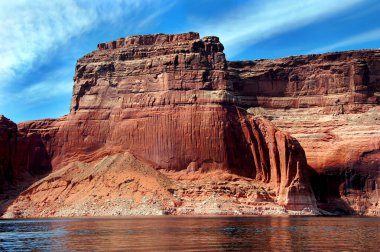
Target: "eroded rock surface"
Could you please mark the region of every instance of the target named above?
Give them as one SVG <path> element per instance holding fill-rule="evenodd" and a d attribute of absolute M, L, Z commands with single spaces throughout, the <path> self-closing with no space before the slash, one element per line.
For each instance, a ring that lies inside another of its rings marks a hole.
<path fill-rule="evenodd" d="M 14 179 L 15 163 L 16 148 L 17 134 L 17 125 L 4 116 L 0 115 L 0 194 L 9 187 L 7 186 L 12 183 Z"/>
<path fill-rule="evenodd" d="M 220 213 L 281 214 L 305 209 L 311 213 L 316 213 L 316 203 L 311 184 L 316 192 L 320 207 L 327 202 L 343 199 L 339 189 L 346 184 L 340 180 L 347 163 L 352 164 L 360 160 L 361 169 L 351 165 L 371 188 L 365 191 L 368 195 L 376 191 L 370 183 L 378 183 L 378 129 L 376 124 L 364 129 L 356 123 L 362 133 L 361 143 L 350 144 L 340 136 L 333 142 L 325 139 L 323 125 L 317 121 L 319 114 L 329 117 L 359 113 L 375 113 L 378 106 L 379 51 L 362 51 L 320 55 L 292 57 L 276 60 L 226 62 L 222 44 L 217 37 L 199 38 L 197 32 L 173 35 L 160 34 L 129 37 L 98 45 L 98 49 L 78 60 L 74 79 L 75 83 L 69 115 L 55 120 L 32 121 L 19 124 L 17 161 L 14 169 L 33 173 L 53 171 L 49 176 L 33 184 L 9 206 L 5 216 L 46 216 L 132 214 L 175 213 Z M 106 187 L 104 178 L 120 173 L 125 181 L 130 181 L 136 165 L 147 169 L 125 187 L 121 188 L 112 183 Z M 331 151 L 335 145 L 340 146 L 356 146 L 349 159 L 333 158 Z M 336 184 L 319 184 L 326 172 L 338 172 Z M 363 213 L 376 214 L 376 197 L 370 195 L 370 200 Z M 143 190 L 144 177 L 156 185 L 156 189 Z M 98 210 L 112 193 L 110 209 Z M 136 195 L 148 195 L 144 200 L 149 207 L 144 208 Z M 298 137 L 294 138 L 280 130 L 272 122 Z M 331 190 L 338 195 L 327 197 L 322 190 Z M 91 190 L 82 195 L 79 189 L 86 188 L 85 183 Z M 333 161 L 334 166 L 327 165 L 321 158 Z M 335 121 L 328 119 L 327 126 L 331 121 L 333 129 L 337 129 Z M 370 127 L 375 134 L 370 137 L 366 136 Z M 67 201 L 73 189 L 72 201 Z M 117 206 L 118 211 L 111 211 L 112 206 Z M 300 117 L 292 116 L 300 110 Z M 127 201 L 130 207 L 123 209 Z"/>
<path fill-rule="evenodd" d="M 289 132 L 297 139 L 305 150 L 308 163 L 312 169 L 318 173 L 313 178 L 314 190 L 321 207 L 332 211 L 371 214 L 379 214 L 380 156 L 380 110 L 379 106 L 380 98 L 380 50 L 361 50 L 317 55 L 299 56 L 273 60 L 234 62 L 229 63 L 231 79 L 240 94 L 240 100 L 247 106 L 251 106 L 249 113 L 263 116 L 270 120 L 282 130 Z"/>

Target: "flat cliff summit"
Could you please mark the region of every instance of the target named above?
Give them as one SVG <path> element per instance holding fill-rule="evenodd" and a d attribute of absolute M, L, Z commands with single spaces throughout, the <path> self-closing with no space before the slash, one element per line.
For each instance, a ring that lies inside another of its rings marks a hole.
<path fill-rule="evenodd" d="M 3 218 L 73 216 L 188 214 L 351 214 L 380 215 L 380 50 L 365 50 L 290 57 L 275 60 L 227 61 L 223 52 L 224 48 L 218 37 L 212 36 L 201 38 L 197 32 L 170 35 L 162 34 L 133 36 L 98 45 L 97 49 L 78 60 L 75 71 L 73 92 L 69 114 L 60 118 L 31 121 L 15 124 L 4 116 L 0 116 L 0 214 Z"/>

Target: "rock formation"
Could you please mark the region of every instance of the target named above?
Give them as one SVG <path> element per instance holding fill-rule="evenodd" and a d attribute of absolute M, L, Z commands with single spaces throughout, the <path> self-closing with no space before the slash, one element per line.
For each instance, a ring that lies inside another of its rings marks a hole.
<path fill-rule="evenodd" d="M 16 149 L 17 125 L 5 117 L 0 115 L 0 193 L 2 193 L 4 189 L 8 188 L 8 184 L 13 182 L 14 174 Z"/>
<path fill-rule="evenodd" d="M 305 150 L 308 164 L 317 173 L 313 177 L 313 188 L 321 207 L 333 211 L 338 210 L 342 213 L 350 213 L 379 214 L 380 156 L 380 83 L 380 50 L 361 50 L 317 55 L 299 56 L 273 60 L 244 61 L 240 62 L 229 62 L 228 67 L 232 82 L 239 94 L 241 103 L 250 108 L 251 113 L 263 116 L 270 120 L 282 130 L 289 132 L 298 140 Z"/>
<path fill-rule="evenodd" d="M 276 60 L 226 62 L 222 44 L 217 37 L 207 37 L 200 39 L 198 33 L 190 33 L 171 35 L 160 34 L 129 37 L 98 45 L 98 49 L 79 59 L 76 68 L 70 114 L 61 118 L 26 122 L 19 125 L 14 171 L 23 171 L 35 174 L 51 174 L 30 186 L 7 209 L 5 216 L 44 216 L 128 214 L 150 214 L 159 212 L 175 214 L 198 213 L 290 213 L 294 210 L 316 210 L 316 203 L 311 184 L 316 193 L 321 207 L 329 208 L 324 202 L 342 199 L 336 187 L 346 187 L 340 176 L 348 165 L 364 182 L 366 195 L 371 196 L 364 213 L 376 214 L 376 199 L 374 195 L 378 173 L 379 137 L 378 122 L 364 126 L 354 122 L 359 140 L 352 145 L 344 134 L 332 141 L 323 134 L 328 134 L 325 127 L 345 129 L 336 119 L 348 113 L 373 113 L 378 109 L 379 51 L 362 51 L 293 57 Z M 340 155 L 334 159 L 334 147 L 352 148 L 345 158 Z M 320 183 L 331 170 L 337 178 L 332 182 Z M 276 127 L 272 122 L 295 135 L 296 139 Z M 337 195 L 325 195 L 329 189 Z M 373 116 L 367 114 L 368 120 L 375 120 Z M 2 146 L 10 146 L 7 142 L 1 141 Z M 368 130 L 375 133 L 368 138 Z M 299 118 L 293 117 L 298 112 Z"/>

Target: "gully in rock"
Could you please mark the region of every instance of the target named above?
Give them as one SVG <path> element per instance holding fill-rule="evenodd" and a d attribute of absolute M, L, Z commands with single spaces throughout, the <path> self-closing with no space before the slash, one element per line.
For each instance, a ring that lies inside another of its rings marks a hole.
<path fill-rule="evenodd" d="M 2 116 L 0 151 L 4 154 L 0 164 L 2 174 L 8 174 L 0 182 L 3 190 L 14 191 L 12 199 L 1 200 L 3 217 L 25 217 L 183 214 L 299 214 L 360 213 L 371 215 L 379 215 L 378 188 L 370 185 L 379 182 L 378 168 L 380 136 L 372 115 L 378 115 L 379 93 L 378 87 L 380 63 L 378 49 L 293 57 L 271 60 L 228 62 L 225 58 L 223 45 L 216 36 L 200 38 L 197 32 L 170 35 L 160 34 L 127 37 L 112 42 L 99 44 L 97 49 L 79 59 L 76 68 L 70 114 L 57 119 L 31 121 L 15 125 Z M 350 189 L 350 195 L 339 194 L 343 186 L 348 184 L 341 170 L 348 165 L 354 168 L 356 178 L 349 182 L 359 180 L 364 186 Z M 354 140 L 344 135 L 348 131 L 358 132 Z M 348 153 L 338 155 L 338 150 L 349 145 Z M 355 116 L 359 112 L 365 120 L 355 122 Z M 360 193 L 368 199 L 364 202 L 354 196 Z M 369 139 L 367 131 L 375 132 Z"/>

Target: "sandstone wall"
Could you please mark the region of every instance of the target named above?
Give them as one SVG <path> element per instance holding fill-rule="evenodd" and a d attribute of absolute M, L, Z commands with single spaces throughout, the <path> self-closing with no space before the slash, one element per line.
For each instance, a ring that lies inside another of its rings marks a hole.
<path fill-rule="evenodd" d="M 56 170 L 71 162 L 126 151 L 149 163 L 157 169 L 177 171 L 184 170 L 197 171 L 223 170 L 271 184 L 277 188 L 279 202 L 293 208 L 302 208 L 306 205 L 313 206 L 314 202 L 306 174 L 307 165 L 302 147 L 290 136 L 281 132 L 266 120 L 254 117 L 237 107 L 236 101 L 231 84 L 222 45 L 217 37 L 206 37 L 201 40 L 196 32 L 179 35 L 165 35 L 161 34 L 133 37 L 99 45 L 97 50 L 79 59 L 76 68 L 74 88 L 70 114 L 60 120 L 27 122 L 19 125 L 23 141 L 30 143 L 30 133 L 37 134 L 45 147 L 47 155 L 41 155 L 44 162 L 51 161 L 52 169 Z M 305 197 L 299 202 L 288 199 L 293 195 L 300 193 Z"/>
<path fill-rule="evenodd" d="M 380 103 L 380 85 L 380 50 L 362 50 L 360 51 L 352 51 L 332 53 L 317 55 L 295 56 L 273 60 L 244 61 L 228 62 L 228 68 L 230 75 L 230 81 L 238 95 L 243 96 L 240 103 L 250 106 L 258 106 L 270 108 L 302 108 L 325 107 L 324 113 L 330 112 L 338 107 L 346 112 L 366 109 Z"/>
<path fill-rule="evenodd" d="M 190 33 L 171 35 L 160 34 L 128 37 L 107 43 L 99 44 L 97 49 L 78 60 L 75 73 L 73 94 L 69 115 L 55 120 L 32 121 L 19 124 L 17 147 L 18 153 L 14 171 L 27 171 L 34 174 L 58 170 L 68 164 L 78 161 L 88 161 L 127 151 L 157 169 L 176 172 L 221 170 L 244 176 L 277 188 L 278 202 L 291 208 L 298 209 L 315 205 L 311 183 L 321 206 L 340 205 L 329 198 L 340 199 L 353 194 L 372 199 L 364 204 L 367 210 L 376 204 L 379 181 L 380 139 L 379 123 L 380 63 L 380 50 L 367 50 L 292 57 L 274 60 L 227 62 L 223 50 L 223 46 L 217 37 L 207 37 L 200 39 L 198 33 Z M 361 207 L 349 206 L 345 203 L 342 207 L 360 213 Z"/>
<path fill-rule="evenodd" d="M 378 204 L 378 197 L 380 181 L 379 167 L 380 153 L 380 111 L 379 106 L 380 98 L 380 50 L 362 50 L 356 51 L 341 52 L 318 55 L 298 56 L 272 60 L 233 62 L 228 63 L 231 84 L 238 95 L 239 105 L 246 107 L 252 107 L 248 110 L 254 114 L 263 116 L 269 119 L 282 130 L 287 131 L 299 141 L 305 150 L 308 163 L 314 171 L 318 172 L 320 176 L 315 175 L 313 185 L 318 199 L 328 205 L 338 205 L 332 198 L 344 198 L 348 205 L 339 207 L 347 209 L 353 207 L 352 211 L 361 212 Z"/>
<path fill-rule="evenodd" d="M 5 117 L 0 114 L 0 194 L 5 189 L 12 183 L 14 178 L 16 146 L 17 136 L 17 125 Z"/>

